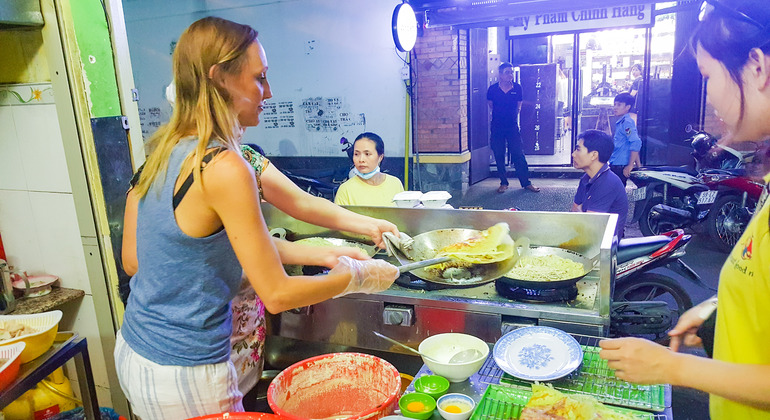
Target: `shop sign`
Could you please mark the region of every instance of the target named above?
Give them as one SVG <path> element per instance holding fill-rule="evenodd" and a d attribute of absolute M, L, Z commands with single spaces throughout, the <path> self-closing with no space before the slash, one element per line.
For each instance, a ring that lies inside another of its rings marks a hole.
<path fill-rule="evenodd" d="M 508 35 L 515 36 L 547 33 L 568 32 L 623 27 L 652 26 L 652 4 L 639 4 L 637 5 L 613 6 L 590 8 L 571 11 L 538 14 L 509 18 Z"/>

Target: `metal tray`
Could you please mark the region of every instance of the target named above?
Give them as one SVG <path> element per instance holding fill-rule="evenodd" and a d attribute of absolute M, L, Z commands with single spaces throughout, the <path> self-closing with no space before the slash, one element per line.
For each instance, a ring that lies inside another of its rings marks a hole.
<path fill-rule="evenodd" d="M 529 390 L 497 385 L 489 385 L 482 398 L 476 407 L 470 419 L 473 420 L 493 420 L 498 419 L 503 420 L 518 419 L 521 415 L 522 410 L 532 395 L 531 391 Z M 669 417 L 661 414 L 657 414 L 613 406 L 607 406 L 613 410 L 622 413 L 634 415 L 636 419 L 643 420 L 664 420 Z"/>
<path fill-rule="evenodd" d="M 599 357 L 598 341 L 602 338 L 572 334 L 581 345 L 583 352 L 583 361 L 580 367 L 566 377 L 549 382 L 555 389 L 568 394 L 582 394 L 591 395 L 599 401 L 611 405 L 657 412 L 663 411 L 667 408 L 665 398 L 665 385 L 637 385 L 616 378 L 612 369 L 607 366 L 607 362 Z M 515 378 L 503 372 L 490 356 L 481 369 L 479 374 L 484 382 L 518 389 L 529 390 L 533 382 Z"/>

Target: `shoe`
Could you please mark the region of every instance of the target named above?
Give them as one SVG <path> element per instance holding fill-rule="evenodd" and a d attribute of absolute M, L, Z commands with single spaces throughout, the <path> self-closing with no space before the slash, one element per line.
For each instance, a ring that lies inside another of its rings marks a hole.
<path fill-rule="evenodd" d="M 527 186 L 523 188 L 532 192 L 540 192 L 540 188 L 533 185 L 534 184 L 531 184 L 527 185 Z"/>
<path fill-rule="evenodd" d="M 508 189 L 508 185 L 500 185 L 498 189 L 497 188 L 497 193 L 503 193 Z"/>

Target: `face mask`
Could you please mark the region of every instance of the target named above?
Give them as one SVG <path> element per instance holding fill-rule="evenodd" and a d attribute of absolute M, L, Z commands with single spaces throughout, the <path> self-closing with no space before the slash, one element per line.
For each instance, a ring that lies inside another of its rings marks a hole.
<path fill-rule="evenodd" d="M 378 165 L 375 169 L 370 172 L 366 174 L 361 173 L 358 169 L 354 167 L 352 171 L 355 175 L 365 180 L 367 180 L 371 178 L 380 172 L 380 168 Z"/>

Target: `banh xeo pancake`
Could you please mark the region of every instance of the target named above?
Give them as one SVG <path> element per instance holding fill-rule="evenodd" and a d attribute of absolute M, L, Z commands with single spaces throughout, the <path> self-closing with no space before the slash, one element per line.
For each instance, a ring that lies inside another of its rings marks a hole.
<path fill-rule="evenodd" d="M 534 383 L 532 387 L 532 396 L 521 413 L 519 420 L 637 420 L 637 416 L 620 412 L 609 408 L 592 397 L 587 395 L 570 395 L 564 394 L 550 386 Z"/>
<path fill-rule="evenodd" d="M 522 280 L 547 282 L 571 279 L 581 276 L 586 273 L 583 265 L 577 262 L 555 255 L 546 255 L 544 256 L 524 256 L 519 259 L 514 267 L 506 276 L 515 279 Z"/>
<path fill-rule="evenodd" d="M 513 257 L 514 253 L 514 240 L 509 236 L 510 230 L 507 223 L 499 223 L 489 228 L 480 232 L 480 236 L 456 243 L 439 249 L 435 257 L 441 257 L 448 256 L 460 261 L 471 264 L 488 264 L 503 261 Z"/>

